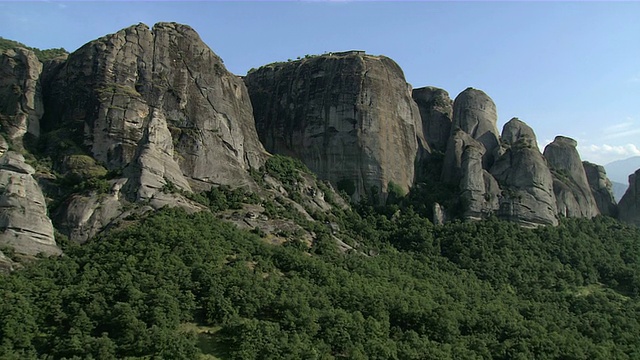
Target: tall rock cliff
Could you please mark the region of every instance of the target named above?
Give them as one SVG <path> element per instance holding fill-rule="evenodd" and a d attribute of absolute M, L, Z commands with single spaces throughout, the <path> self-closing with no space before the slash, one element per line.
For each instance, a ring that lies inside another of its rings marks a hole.
<path fill-rule="evenodd" d="M 0 54 L 0 131 L 7 135 L 7 140 L 19 149 L 23 148 L 23 136 L 28 133 L 36 137 L 40 134 L 39 122 L 43 114 L 43 109 L 40 79 L 43 65 L 38 59 L 33 51 L 21 48 L 7 50 Z"/>
<path fill-rule="evenodd" d="M 258 139 L 248 93 L 242 80 L 226 70 L 221 59 L 207 47 L 191 27 L 174 23 L 158 23 L 151 29 L 142 23 L 88 43 L 70 55 L 66 61 L 48 64 L 44 83 L 45 112 L 41 126 L 50 139 L 47 150 L 58 154 L 55 165 L 59 171 L 64 171 L 69 157 L 87 154 L 112 173 L 122 176 L 111 180 L 108 195 L 97 198 L 92 194 L 76 195 L 64 204 L 64 208 L 56 213 L 57 222 L 74 240 L 84 241 L 122 213 L 123 201 L 145 201 L 155 208 L 171 204 L 194 208 L 180 196 L 162 190 L 168 188 L 186 191 L 204 190 L 215 184 L 253 186 L 249 170 L 263 165 L 267 155 Z"/>
<path fill-rule="evenodd" d="M 412 99 L 410 86 L 406 83 L 403 72 L 395 62 L 385 56 L 371 56 L 358 51 L 332 53 L 291 62 L 271 64 L 249 73 L 245 78 L 253 106 L 257 129 L 261 140 L 268 151 L 300 158 L 320 178 L 328 180 L 341 189 L 345 190 L 356 199 L 376 188 L 384 194 L 389 183 L 394 183 L 404 191 L 408 190 L 414 179 L 414 165 L 420 146 L 427 151 L 422 135 L 419 112 L 415 103 Z"/>
<path fill-rule="evenodd" d="M 444 153 L 446 148 L 451 131 L 453 112 L 453 103 L 448 94 L 445 90 L 434 87 L 424 87 L 413 90 L 412 95 L 413 99 L 417 103 L 421 118 L 424 137 L 431 149 Z"/>
<path fill-rule="evenodd" d="M 86 44 L 68 57 L 67 61 L 55 68 L 46 89 L 45 115 L 42 126 L 48 131 L 61 128 L 70 129 L 75 141 L 85 147 L 90 155 L 110 169 L 128 168 L 128 172 L 140 182 L 139 198 L 147 198 L 150 191 L 170 182 L 182 189 L 205 188 L 213 184 L 237 184 L 249 181 L 248 168 L 261 166 L 265 155 L 256 135 L 249 98 L 242 80 L 225 70 L 221 59 L 204 44 L 194 30 L 187 26 L 173 23 L 157 23 L 152 30 L 143 24 L 133 26 Z"/>
<path fill-rule="evenodd" d="M 603 166 L 584 161 L 583 164 L 589 185 L 596 202 L 596 204 L 600 214 L 615 217 L 617 216 L 617 205 L 613 195 L 612 184 L 608 178 L 605 170 Z"/>
<path fill-rule="evenodd" d="M 32 256 L 42 253 L 49 255 L 57 255 L 62 254 L 55 241 L 53 225 L 47 214 L 47 209 L 44 196 L 36 181 L 32 176 L 36 172 L 30 165 L 26 164 L 24 158 L 21 154 L 11 151 L 6 151 L 0 158 L 0 247 L 9 246 L 18 254 Z"/>
<path fill-rule="evenodd" d="M 629 176 L 629 187 L 618 204 L 619 218 L 622 221 L 638 226 L 640 226 L 640 169 L 639 169 Z"/>
<path fill-rule="evenodd" d="M 500 138 L 497 126 L 497 112 L 496 107 L 492 99 L 483 91 L 471 88 L 467 88 L 456 97 L 453 106 L 453 117 L 452 130 L 458 128 L 465 132 L 475 139 L 482 143 L 486 151 L 483 156 L 483 167 L 486 169 L 492 165 L 494 160 L 494 153 L 499 146 Z"/>
<path fill-rule="evenodd" d="M 553 190 L 553 178 L 545 159 L 539 151 L 535 134 L 531 128 L 525 123 L 514 117 L 504 125 L 501 138 L 502 142 L 501 156 L 495 162 L 490 171 L 498 182 L 502 191 L 497 217 L 516 222 L 528 227 L 540 225 L 557 225 L 556 210 L 556 202 Z"/>
<path fill-rule="evenodd" d="M 598 208 L 587 179 L 584 167 L 576 148 L 577 142 L 570 138 L 562 136 L 557 136 L 552 143 L 546 146 L 543 154 L 546 159 L 554 177 L 553 185 L 556 198 L 558 213 L 566 217 L 593 217 L 599 214 Z"/>
<path fill-rule="evenodd" d="M 24 48 L 8 49 L 0 54 L 0 134 L 0 197 L 0 247 L 10 246 L 16 254 L 30 256 L 42 253 L 48 255 L 58 255 L 62 253 L 56 243 L 52 223 L 48 216 L 45 198 L 35 178 L 35 169 L 26 163 L 23 155 L 16 151 L 7 151 L 10 149 L 24 151 L 24 137 L 28 134 L 33 140 L 41 134 L 39 124 L 43 111 L 40 77 L 42 70 L 42 65 L 33 52 Z"/>

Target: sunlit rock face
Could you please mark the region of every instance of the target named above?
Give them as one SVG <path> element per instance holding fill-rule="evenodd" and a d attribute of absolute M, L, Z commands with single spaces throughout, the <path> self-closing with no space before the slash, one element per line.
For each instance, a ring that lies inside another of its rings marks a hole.
<path fill-rule="evenodd" d="M 249 73 L 245 78 L 253 106 L 257 129 L 261 140 L 268 151 L 300 158 L 312 171 L 347 192 L 356 200 L 373 192 L 384 198 L 389 184 L 393 183 L 406 192 L 414 181 L 414 164 L 419 150 L 428 151 L 428 146 L 422 136 L 420 115 L 417 106 L 411 97 L 411 91 L 399 66 L 388 57 L 367 55 L 358 51 L 331 53 L 290 62 L 270 64 Z"/>

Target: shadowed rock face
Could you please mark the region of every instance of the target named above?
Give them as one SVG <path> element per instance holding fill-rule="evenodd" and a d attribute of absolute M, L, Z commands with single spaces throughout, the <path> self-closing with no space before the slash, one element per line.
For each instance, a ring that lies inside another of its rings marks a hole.
<path fill-rule="evenodd" d="M 494 160 L 494 151 L 499 147 L 499 133 L 497 129 L 497 113 L 495 104 L 489 96 L 482 91 L 471 88 L 467 88 L 456 97 L 453 107 L 453 120 L 452 129 L 459 128 L 484 145 L 485 151 L 483 158 L 483 167 L 486 169 L 490 167 Z"/>
<path fill-rule="evenodd" d="M 557 136 L 552 143 L 546 146 L 544 151 L 544 155 L 552 172 L 554 179 L 554 191 L 557 203 L 557 210 L 562 216 L 569 217 L 593 217 L 599 214 L 597 205 L 589 185 L 583 164 L 576 148 L 577 142 L 570 138 L 562 136 Z"/>
<path fill-rule="evenodd" d="M 7 50 L 0 54 L 0 126 L 10 142 L 15 146 L 22 149 L 22 137 L 28 133 L 36 137 L 39 136 L 40 131 L 39 122 L 43 112 L 42 97 L 40 83 L 40 75 L 43 67 L 33 51 L 21 48 Z"/>
<path fill-rule="evenodd" d="M 414 181 L 414 165 L 420 144 L 427 151 L 421 131 L 416 129 L 421 123 L 417 107 L 411 96 L 410 89 L 399 66 L 390 59 L 383 56 L 372 56 L 357 52 L 345 52 L 313 57 L 292 62 L 271 64 L 249 73 L 245 78 L 253 106 L 257 129 L 261 140 L 268 151 L 298 158 L 321 178 L 328 180 L 338 187 L 347 190 L 355 200 L 375 188 L 385 193 L 389 183 L 393 182 L 406 192 Z"/>
<path fill-rule="evenodd" d="M 619 218 L 622 221 L 638 226 L 640 226 L 640 169 L 639 169 L 629 176 L 629 187 L 618 204 Z"/>
<path fill-rule="evenodd" d="M 553 190 L 553 178 L 544 158 L 538 149 L 535 134 L 529 126 L 515 117 L 504 125 L 502 135 L 502 154 L 496 161 L 490 171 L 498 182 L 502 190 L 502 196 L 500 200 L 500 208 L 497 213 L 498 217 L 508 220 L 517 222 L 525 226 L 531 227 L 539 225 L 557 225 L 556 210 L 556 202 Z"/>
<path fill-rule="evenodd" d="M 46 88 L 46 115 L 42 125 L 48 130 L 64 127 L 69 128 L 75 141 L 86 146 L 90 154 L 109 169 L 127 168 L 125 172 L 141 188 L 137 198 L 145 199 L 169 181 L 181 189 L 206 188 L 212 184 L 242 184 L 250 181 L 247 170 L 263 163 L 265 155 L 255 130 L 249 98 L 242 80 L 225 70 L 220 58 L 205 45 L 194 30 L 187 26 L 173 23 L 157 23 L 151 31 L 144 23 L 130 27 L 88 43 L 68 57 L 67 61 L 51 70 L 50 80 Z"/>
<path fill-rule="evenodd" d="M 453 105 L 448 93 L 445 90 L 433 87 L 424 87 L 413 90 L 412 95 L 413 99 L 417 103 L 421 118 L 424 137 L 431 149 L 443 152 L 445 151 L 451 130 L 453 111 Z"/>
<path fill-rule="evenodd" d="M 606 172 L 603 166 L 584 161 L 583 164 L 589 185 L 596 202 L 600 214 L 615 217 L 617 216 L 617 205 L 613 194 L 611 181 L 607 177 Z"/>

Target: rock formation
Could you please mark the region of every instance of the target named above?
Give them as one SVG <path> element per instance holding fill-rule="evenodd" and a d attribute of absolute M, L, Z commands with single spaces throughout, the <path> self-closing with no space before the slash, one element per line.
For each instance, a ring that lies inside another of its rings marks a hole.
<path fill-rule="evenodd" d="M 213 184 L 230 184 L 239 185 L 250 181 L 248 170 L 262 165 L 265 155 L 255 130 L 249 98 L 242 80 L 227 71 L 219 58 L 202 42 L 196 32 L 188 26 L 172 23 L 157 23 L 151 31 L 145 24 L 136 25 L 88 43 L 69 56 L 65 63 L 56 67 L 46 88 L 46 113 L 42 126 L 49 130 L 65 127 L 71 129 L 73 140 L 85 147 L 92 156 L 111 170 L 131 167 L 127 174 L 136 179 L 134 188 L 140 188 L 138 199 L 145 199 L 169 182 L 181 189 L 189 191 L 193 187 L 206 188 Z"/>
<path fill-rule="evenodd" d="M 546 146 L 543 154 L 546 159 L 554 177 L 553 184 L 556 200 L 558 213 L 566 217 L 593 217 L 599 214 L 598 208 L 587 179 L 584 167 L 576 148 L 577 142 L 570 138 L 562 136 L 557 136 L 552 143 Z"/>
<path fill-rule="evenodd" d="M 461 169 L 462 175 L 459 186 L 460 188 L 460 197 L 462 201 L 462 217 L 466 219 L 479 220 L 484 219 L 498 209 L 498 197 L 500 190 L 497 182 L 482 166 L 482 162 L 485 149 L 479 142 L 474 142 L 464 147 L 461 159 Z"/>
<path fill-rule="evenodd" d="M 187 26 L 173 23 L 158 23 L 151 29 L 142 23 L 88 43 L 70 55 L 66 61 L 47 64 L 44 90 L 46 111 L 42 122 L 43 130 L 73 145 L 52 150 L 66 156 L 86 153 L 111 171 L 122 174 L 124 180 L 110 180 L 111 192 L 99 200 L 77 195 L 65 203 L 62 211 L 56 215 L 57 222 L 75 241 L 84 241 L 123 213 L 119 209 L 126 202 L 145 201 L 155 209 L 165 205 L 181 205 L 192 209 L 197 207 L 176 194 L 166 193 L 165 188 L 189 192 L 207 189 L 213 185 L 254 186 L 248 170 L 263 165 L 267 155 L 259 141 L 255 128 L 249 96 L 242 80 L 225 69 L 221 59 L 204 44 L 194 30 Z"/>
<path fill-rule="evenodd" d="M 419 113 L 401 69 L 395 62 L 385 56 L 371 56 L 358 51 L 332 53 L 291 62 L 271 64 L 249 73 L 245 78 L 253 106 L 257 129 L 261 140 L 268 151 L 298 158 L 322 179 L 328 180 L 339 189 L 345 189 L 355 200 L 375 188 L 384 193 L 391 181 L 406 192 L 414 181 L 414 163 L 421 144 L 425 151 L 426 145 L 421 138 L 422 134 Z"/>
<path fill-rule="evenodd" d="M 7 246 L 12 247 L 17 254 L 32 256 L 42 253 L 49 255 L 59 255 L 62 251 L 57 247 L 54 237 L 54 231 L 51 221 L 48 217 L 45 199 L 39 186 L 32 176 L 35 171 L 30 165 L 26 164 L 22 155 L 12 151 L 7 151 L 0 158 L 0 247 Z"/>
<path fill-rule="evenodd" d="M 43 110 L 41 89 L 39 77 L 42 71 L 42 64 L 37 58 L 33 51 L 21 48 L 7 50 L 0 54 L 0 124 L 1 130 L 12 144 L 21 150 L 23 143 L 23 136 L 28 133 L 36 137 L 40 134 L 39 123 Z"/>
<path fill-rule="evenodd" d="M 620 220 L 640 227 L 640 169 L 639 169 L 629 176 L 629 187 L 620 201 L 618 205 L 619 217 Z"/>
<path fill-rule="evenodd" d="M 481 143 L 482 143 L 486 151 L 483 156 L 483 168 L 487 169 L 492 165 L 494 158 L 494 152 L 499 145 L 499 133 L 497 127 L 497 113 L 495 104 L 489 96 L 482 91 L 471 88 L 467 88 L 456 97 L 453 107 L 453 119 L 452 130 L 459 128 Z"/>
<path fill-rule="evenodd" d="M 447 145 L 451 130 L 453 111 L 453 105 L 448 93 L 445 90 L 433 87 L 425 87 L 412 90 L 412 94 L 413 100 L 417 103 L 421 118 L 425 139 L 432 150 L 436 150 L 444 153 Z"/>
<path fill-rule="evenodd" d="M 502 137 L 502 154 L 495 162 L 490 171 L 500 185 L 502 192 L 497 216 L 504 219 L 517 222 L 528 227 L 540 225 L 554 225 L 558 223 L 556 216 L 556 202 L 553 190 L 553 178 L 545 160 L 538 148 L 535 134 L 531 128 L 525 123 L 514 117 L 503 126 Z"/>
<path fill-rule="evenodd" d="M 613 195 L 612 184 L 608 178 L 605 170 L 603 166 L 584 161 L 583 164 L 589 185 L 596 202 L 596 204 L 600 214 L 615 217 L 617 216 L 617 205 Z"/>

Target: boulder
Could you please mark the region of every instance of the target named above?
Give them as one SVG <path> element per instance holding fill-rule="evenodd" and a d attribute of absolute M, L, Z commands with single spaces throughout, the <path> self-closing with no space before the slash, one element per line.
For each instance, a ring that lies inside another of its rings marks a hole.
<path fill-rule="evenodd" d="M 385 197 L 388 185 L 393 183 L 406 192 L 414 181 L 414 164 L 420 150 L 428 151 L 426 142 L 422 139 L 421 122 L 417 106 L 411 97 L 411 90 L 400 67 L 388 57 L 367 55 L 359 50 L 308 57 L 297 61 L 270 64 L 249 72 L 245 78 L 253 106 L 257 129 L 261 140 L 268 151 L 298 158 L 321 179 L 327 180 L 340 190 L 345 190 L 356 200 L 374 190 L 381 193 L 381 201 Z"/>
<path fill-rule="evenodd" d="M 583 165 L 591 191 L 595 199 L 598 210 L 599 210 L 600 214 L 613 217 L 617 217 L 617 205 L 614 197 L 612 183 L 608 178 L 604 167 L 603 166 L 584 161 Z"/>
<path fill-rule="evenodd" d="M 539 225 L 557 225 L 557 218 L 556 201 L 553 188 L 553 178 L 545 159 L 539 151 L 535 134 L 531 128 L 525 123 L 514 117 L 503 126 L 501 155 L 496 160 L 490 171 L 500 185 L 501 193 L 499 209 L 496 214 L 500 218 L 518 223 L 526 227 L 535 227 Z"/>
<path fill-rule="evenodd" d="M 456 129 L 460 129 L 470 135 L 472 138 L 477 140 L 484 146 L 485 150 L 483 157 L 483 168 L 488 169 L 493 164 L 494 156 L 494 152 L 499 146 L 500 141 L 499 134 L 497 127 L 497 112 L 496 107 L 492 99 L 486 94 L 483 91 L 471 88 L 467 88 L 456 97 L 453 107 L 452 132 Z"/>
<path fill-rule="evenodd" d="M 577 142 L 573 139 L 562 136 L 557 136 L 554 141 L 545 147 L 544 155 L 554 178 L 554 193 L 556 197 L 557 206 L 557 210 L 560 215 L 567 217 L 585 217 L 590 218 L 599 214 L 598 208 L 587 179 L 586 173 L 578 152 L 576 148 Z"/>

